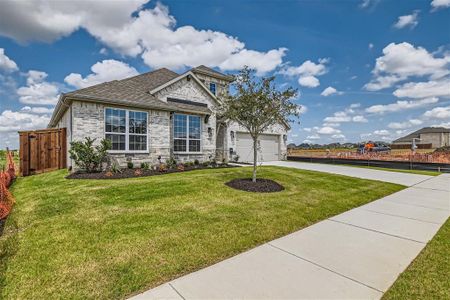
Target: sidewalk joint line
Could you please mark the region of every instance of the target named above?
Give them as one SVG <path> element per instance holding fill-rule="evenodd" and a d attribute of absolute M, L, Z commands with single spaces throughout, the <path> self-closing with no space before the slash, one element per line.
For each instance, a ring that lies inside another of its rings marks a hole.
<path fill-rule="evenodd" d="M 310 263 L 316 266 L 331 272 L 335 274 L 350 280 L 357 283 L 365 286 L 369 288 L 377 291 L 383 294 L 384 292 L 378 289 L 368 285 L 364 283 L 352 278 L 333 270 L 323 266 L 317 263 L 297 255 L 274 245 L 269 242 L 267 244 L 274 248 L 300 259 Z"/>
<path fill-rule="evenodd" d="M 391 234 L 376 230 L 367 228 L 352 224 L 336 220 L 331 219 L 327 219 L 327 220 L 342 224 L 344 225 L 351 226 L 365 230 L 366 230 L 389 236 L 398 238 L 411 241 L 422 244 L 426 245 L 427 243 L 428 242 L 423 242 L 408 238 L 392 234 Z"/>
<path fill-rule="evenodd" d="M 440 223 L 434 222 L 421 220 L 419 219 L 408 217 L 403 216 L 399 215 L 382 212 L 377 211 L 369 209 L 363 208 L 364 207 L 359 207 L 360 209 L 371 212 L 379 214 L 385 215 L 402 218 L 416 221 L 433 224 L 438 225 L 442 224 Z"/>
<path fill-rule="evenodd" d="M 449 193 L 450 191 L 446 190 L 439 189 L 433 188 L 424 187 L 416 186 L 415 185 L 410 187 L 411 188 L 413 188 L 427 190 L 432 190 L 436 191 L 445 192 Z"/>
<path fill-rule="evenodd" d="M 184 300 L 185 300 L 185 299 L 177 289 L 169 282 L 168 284 L 180 297 Z"/>

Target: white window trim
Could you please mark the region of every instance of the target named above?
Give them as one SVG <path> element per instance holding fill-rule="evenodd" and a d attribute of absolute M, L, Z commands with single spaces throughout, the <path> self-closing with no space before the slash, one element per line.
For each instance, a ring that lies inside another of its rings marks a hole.
<path fill-rule="evenodd" d="M 149 129 L 148 127 L 149 123 L 148 112 L 146 111 L 135 109 L 129 109 L 113 107 L 104 107 L 104 119 L 103 123 L 104 129 L 104 138 L 107 134 L 120 135 L 125 135 L 125 150 L 109 150 L 108 153 L 116 154 L 119 153 L 145 153 L 145 154 L 149 153 Z M 146 150 L 129 150 L 129 135 L 130 137 L 129 128 L 129 111 L 136 112 L 142 112 L 146 114 L 147 122 L 146 134 L 137 134 L 133 133 L 130 135 L 147 136 L 146 141 Z M 125 110 L 125 133 L 110 132 L 106 132 L 106 109 L 119 110 Z"/>
<path fill-rule="evenodd" d="M 175 147 L 174 142 L 176 139 L 181 140 L 185 140 L 179 138 L 175 138 L 175 115 L 183 115 L 187 116 L 186 121 L 186 151 L 175 151 L 174 149 L 174 154 L 202 154 L 202 149 L 203 145 L 202 136 L 203 131 L 202 122 L 202 116 L 198 115 L 191 114 L 175 113 L 174 112 L 172 120 L 173 140 L 173 150 Z M 199 140 L 200 142 L 200 151 L 196 152 L 189 151 L 189 141 L 191 140 L 189 137 L 189 117 L 191 116 L 200 117 L 200 139 L 191 139 L 194 140 Z"/>

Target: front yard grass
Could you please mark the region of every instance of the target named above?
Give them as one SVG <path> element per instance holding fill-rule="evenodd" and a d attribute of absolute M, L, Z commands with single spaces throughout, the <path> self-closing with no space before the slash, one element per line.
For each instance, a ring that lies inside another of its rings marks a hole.
<path fill-rule="evenodd" d="M 251 168 L 214 169 L 139 178 L 112 180 L 66 180 L 67 171 L 63 170 L 18 179 L 11 187 L 17 203 L 7 222 L 4 234 L 0 239 L 0 298 L 16 299 L 85 298 L 105 299 L 124 298 L 214 263 L 352 208 L 401 190 L 404 186 L 309 171 L 275 167 L 261 167 L 258 176 L 275 180 L 285 186 L 285 190 L 275 193 L 254 193 L 235 190 L 224 185 L 230 179 L 251 177 Z"/>
<path fill-rule="evenodd" d="M 436 235 L 422 251 L 418 256 L 402 274 L 384 296 L 383 300 L 394 299 L 450 299 L 450 282 L 449 278 L 450 274 L 450 218 L 440 229 Z"/>

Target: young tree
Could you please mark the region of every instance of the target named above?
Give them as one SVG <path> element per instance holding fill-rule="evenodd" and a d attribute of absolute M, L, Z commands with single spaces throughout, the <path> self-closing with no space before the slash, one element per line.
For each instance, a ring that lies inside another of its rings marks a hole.
<path fill-rule="evenodd" d="M 261 134 L 270 127 L 276 124 L 282 124 L 291 121 L 289 118 L 294 117 L 298 118 L 300 106 L 291 101 L 297 96 L 297 90 L 290 87 L 286 89 L 282 90 L 277 89 L 274 82 L 275 76 L 261 78 L 255 77 L 255 71 L 245 66 L 235 78 L 233 85 L 235 89 L 235 93 L 223 99 L 224 102 L 222 114 L 223 118 L 236 122 L 247 130 L 252 138 L 253 142 L 253 172 L 252 181 L 256 183 L 257 161 L 257 149 L 258 139 Z"/>

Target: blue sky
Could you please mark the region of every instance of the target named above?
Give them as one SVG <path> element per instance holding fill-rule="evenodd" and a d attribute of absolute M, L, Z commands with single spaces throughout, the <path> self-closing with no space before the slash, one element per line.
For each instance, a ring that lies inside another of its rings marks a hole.
<path fill-rule="evenodd" d="M 57 98 L 60 93 L 102 82 L 125 77 L 163 67 L 181 72 L 193 66 L 205 64 L 227 73 L 233 73 L 246 64 L 256 69 L 261 76 L 276 74 L 278 85 L 298 88 L 300 95 L 295 101 L 303 106 L 300 125 L 294 124 L 288 142 L 303 143 L 356 142 L 369 139 L 389 141 L 424 126 L 450 126 L 450 0 L 394 1 L 380 0 L 330 1 L 165 1 L 159 2 L 143 0 L 123 1 L 6 1 L 0 3 L 0 147 L 17 147 L 17 131 L 45 127 Z"/>

